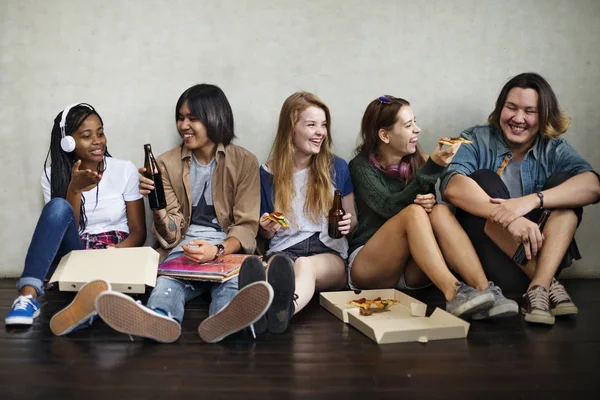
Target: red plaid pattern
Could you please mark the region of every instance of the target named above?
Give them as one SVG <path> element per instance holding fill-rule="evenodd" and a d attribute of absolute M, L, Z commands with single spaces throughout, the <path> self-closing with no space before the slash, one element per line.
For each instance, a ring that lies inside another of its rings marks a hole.
<path fill-rule="evenodd" d="M 125 240 L 129 235 L 128 233 L 121 231 L 111 231 L 98 234 L 89 234 L 85 233 L 80 235 L 80 237 L 84 246 L 84 249 L 105 249 L 109 245 L 115 245 Z"/>

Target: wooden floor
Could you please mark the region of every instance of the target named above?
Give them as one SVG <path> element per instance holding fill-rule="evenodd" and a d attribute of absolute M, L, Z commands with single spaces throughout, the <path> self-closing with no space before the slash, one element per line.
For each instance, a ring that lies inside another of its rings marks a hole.
<path fill-rule="evenodd" d="M 26 329 L 4 328 L 0 334 L 0 399 L 229 399 L 303 398 L 380 399 L 442 398 L 447 399 L 488 398 L 592 398 L 599 394 L 600 385 L 600 280 L 572 280 L 563 282 L 581 310 L 577 319 L 558 320 L 553 328 L 526 325 L 520 317 L 501 321 L 472 323 L 468 339 L 385 345 L 379 346 L 353 328 L 345 325 L 318 305 L 316 299 L 292 321 L 290 329 L 282 335 L 265 334 L 254 341 L 248 334 L 238 334 L 218 344 L 203 344 L 197 335 L 197 326 L 207 314 L 207 302 L 201 298 L 191 302 L 186 311 L 182 336 L 176 344 L 158 344 L 114 332 L 101 321 L 68 337 L 54 337 L 47 324 L 52 315 L 69 302 L 72 294 L 49 292 L 42 301 L 42 312 L 33 327 Z M 15 296 L 14 280 L 2 280 L 0 284 L 0 315 L 5 316 Z M 413 295 L 431 305 L 442 305 L 442 297 L 434 288 Z"/>

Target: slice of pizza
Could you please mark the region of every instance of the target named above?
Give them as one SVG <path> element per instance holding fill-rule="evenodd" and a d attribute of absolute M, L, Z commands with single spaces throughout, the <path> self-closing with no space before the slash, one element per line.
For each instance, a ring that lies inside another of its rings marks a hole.
<path fill-rule="evenodd" d="M 393 299 L 382 299 L 379 297 L 375 299 L 369 299 L 363 298 L 350 301 L 349 304 L 359 308 L 360 310 L 360 315 L 365 315 L 363 316 L 371 315 L 373 312 L 386 310 L 390 306 L 398 302 L 397 300 Z"/>
<path fill-rule="evenodd" d="M 355 300 L 349 302 L 349 304 L 364 310 L 368 310 L 370 308 L 371 304 L 371 302 L 373 301 L 363 298 Z"/>
<path fill-rule="evenodd" d="M 466 139 L 461 137 L 457 137 L 449 138 L 443 137 L 445 138 L 441 138 L 438 142 L 443 145 L 451 145 L 449 146 L 459 143 L 468 144 L 472 144 L 472 141 Z"/>
<path fill-rule="evenodd" d="M 267 220 L 267 219 L 275 222 L 282 226 L 283 228 L 287 228 L 290 226 L 289 225 L 285 217 L 282 213 L 278 212 L 273 212 L 263 217 L 262 220 Z"/>

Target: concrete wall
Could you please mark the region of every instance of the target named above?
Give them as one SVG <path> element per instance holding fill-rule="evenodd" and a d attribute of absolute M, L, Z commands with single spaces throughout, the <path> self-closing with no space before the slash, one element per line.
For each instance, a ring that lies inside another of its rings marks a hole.
<path fill-rule="evenodd" d="M 43 202 L 39 182 L 53 119 L 66 104 L 83 101 L 93 104 L 103 116 L 111 154 L 141 165 L 143 158 L 142 144 L 150 141 L 158 154 L 178 143 L 174 120 L 174 105 L 181 92 L 194 83 L 207 82 L 221 86 L 231 101 L 236 121 L 237 143 L 250 149 L 264 162 L 273 139 L 280 105 L 287 96 L 297 90 L 313 91 L 330 105 L 333 116 L 332 133 L 337 154 L 348 160 L 355 145 L 362 113 L 370 100 L 385 93 L 409 99 L 424 131 L 421 142 L 425 151 L 431 151 L 438 137 L 458 134 L 463 128 L 486 121 L 499 90 L 509 77 L 524 71 L 538 71 L 551 82 L 562 105 L 574 119 L 566 137 L 596 169 L 600 169 L 600 138 L 596 131 L 600 124 L 600 23 L 600 3 L 596 0 L 511 0 L 505 1 L 459 0 L 403 1 L 399 0 L 211 1 L 107 0 L 103 1 L 33 0 L 0 0 L 0 20 L 0 218 L 2 222 L 0 276 L 18 276 L 22 270 L 25 253 Z M 568 272 L 577 276 L 600 276 L 596 263 L 599 207 L 588 207 L 577 236 L 584 259 Z"/>

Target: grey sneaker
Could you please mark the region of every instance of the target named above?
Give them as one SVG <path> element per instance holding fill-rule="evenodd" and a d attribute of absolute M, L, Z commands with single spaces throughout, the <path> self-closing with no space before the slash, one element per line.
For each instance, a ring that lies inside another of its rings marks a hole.
<path fill-rule="evenodd" d="M 509 317 L 517 315 L 519 311 L 519 308 L 517 302 L 508 299 L 502 294 L 502 290 L 492 282 L 489 282 L 489 287 L 484 291 L 494 294 L 494 304 L 488 309 L 484 311 L 476 313 L 472 317 L 473 320 L 480 320 L 485 319 Z"/>
<path fill-rule="evenodd" d="M 474 314 L 488 309 L 493 306 L 495 299 L 493 293 L 479 291 L 469 286 L 462 282 L 457 282 L 456 285 L 457 286 L 454 298 L 446 303 L 446 311 L 460 318 L 466 319 Z"/>
<path fill-rule="evenodd" d="M 553 316 L 574 315 L 578 314 L 578 309 L 576 305 L 575 305 L 566 291 L 563 285 L 559 283 L 556 279 L 553 279 L 550 288 L 549 296 L 550 298 L 550 311 Z"/>
<path fill-rule="evenodd" d="M 550 313 L 550 303 L 549 294 L 543 286 L 539 285 L 535 285 L 528 290 L 523 296 L 522 312 L 524 316 L 525 321 L 532 323 L 538 323 L 542 324 L 553 325 L 555 321 L 555 317 Z"/>

